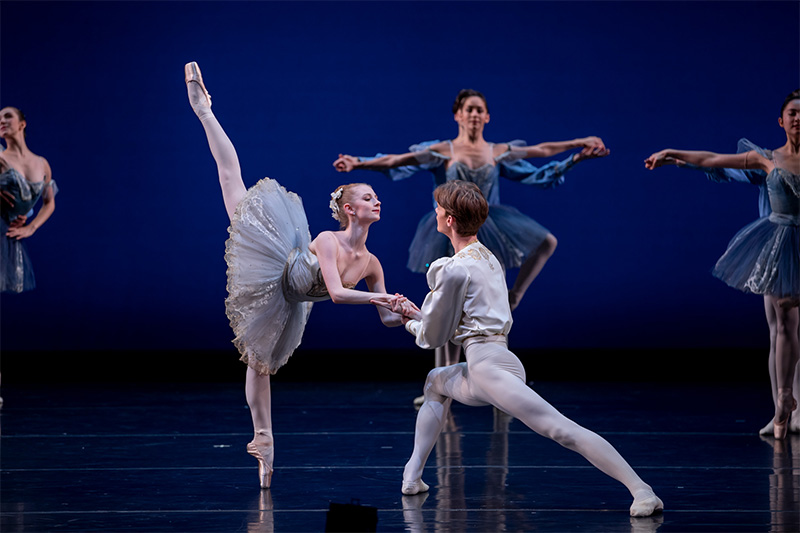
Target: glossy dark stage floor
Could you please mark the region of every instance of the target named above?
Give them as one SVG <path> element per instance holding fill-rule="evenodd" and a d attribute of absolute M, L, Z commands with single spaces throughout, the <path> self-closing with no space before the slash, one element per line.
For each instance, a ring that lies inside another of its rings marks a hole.
<path fill-rule="evenodd" d="M 245 451 L 251 428 L 241 383 L 184 383 L 91 385 L 11 384 L 3 387 L 1 519 L 1 531 L 189 531 L 324 531 L 330 503 L 350 503 L 352 498 L 378 510 L 377 531 L 540 531 L 637 532 L 706 531 L 800 531 L 800 437 L 794 436 L 781 444 L 755 434 L 770 415 L 770 403 L 765 384 L 700 385 L 609 383 L 536 383 L 533 387 L 565 414 L 609 439 L 663 499 L 667 510 L 656 518 L 632 519 L 628 516 L 629 496 L 625 488 L 588 465 L 581 457 L 531 432 L 518 421 L 496 415 L 491 408 L 454 407 L 453 428 L 440 439 L 423 476 L 432 488 L 427 495 L 405 497 L 400 494 L 401 472 L 412 446 L 415 413 L 410 400 L 420 392 L 421 382 L 295 383 L 274 381 L 274 418 L 277 448 L 272 490 L 258 490 L 256 462 Z"/>

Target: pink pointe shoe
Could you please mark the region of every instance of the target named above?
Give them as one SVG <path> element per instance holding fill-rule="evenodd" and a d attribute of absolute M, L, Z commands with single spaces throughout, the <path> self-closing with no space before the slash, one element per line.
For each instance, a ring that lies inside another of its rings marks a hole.
<path fill-rule="evenodd" d="M 211 109 L 211 97 L 205 87 L 199 65 L 195 62 L 191 62 L 186 64 L 184 68 L 185 76 L 185 80 L 189 94 L 190 106 L 197 112 L 202 109 Z M 191 84 L 193 83 L 197 84 L 194 88 Z M 197 91 L 198 87 L 201 91 Z"/>
<path fill-rule="evenodd" d="M 248 453 L 257 459 L 259 467 L 259 479 L 261 488 L 266 489 L 270 488 L 273 471 L 272 465 L 274 454 L 274 448 L 272 444 L 264 445 L 259 445 L 254 440 L 247 444 L 246 449 Z"/>
<path fill-rule="evenodd" d="M 775 439 L 785 439 L 787 434 L 789 421 L 791 414 L 797 407 L 797 403 L 793 396 L 793 391 L 791 387 L 786 388 L 779 388 L 778 390 L 776 411 L 781 414 L 786 410 L 786 414 L 779 421 L 777 414 L 773 423 L 773 435 Z M 790 406 L 789 410 L 786 406 Z"/>

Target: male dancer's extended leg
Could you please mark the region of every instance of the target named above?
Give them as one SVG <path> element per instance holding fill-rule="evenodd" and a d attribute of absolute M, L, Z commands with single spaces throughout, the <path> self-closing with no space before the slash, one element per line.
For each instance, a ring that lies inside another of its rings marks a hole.
<path fill-rule="evenodd" d="M 567 448 L 579 453 L 597 468 L 626 486 L 634 498 L 630 511 L 632 516 L 646 516 L 663 508 L 663 503 L 614 448 L 605 439 L 568 419 L 526 385 L 524 370 L 520 362 L 502 343 L 485 343 L 470 346 L 470 361 L 476 361 L 469 366 L 470 398 L 489 403 L 520 420 L 537 433 L 552 439 Z"/>
<path fill-rule="evenodd" d="M 211 99 L 204 85 L 200 69 L 196 63 L 192 62 L 185 65 L 185 78 L 190 104 L 203 125 L 212 155 L 217 165 L 219 180 L 227 213 L 231 219 L 237 206 L 247 192 L 242 179 L 240 164 L 234 146 L 211 111 Z M 271 418 L 271 388 L 269 375 L 260 375 L 253 368 L 247 368 L 245 392 L 254 426 L 254 439 L 247 446 L 247 451 L 257 459 L 259 464 L 259 480 L 262 488 L 268 488 L 271 480 L 273 457 L 273 440 Z"/>
<path fill-rule="evenodd" d="M 440 406 L 450 398 L 468 405 L 483 405 L 490 404 L 519 419 L 533 430 L 582 455 L 597 468 L 625 485 L 635 499 L 630 510 L 631 516 L 647 516 L 663 508 L 663 503 L 612 446 L 603 438 L 566 418 L 525 384 L 524 370 L 520 362 L 503 344 L 490 342 L 469 346 L 468 363 L 433 370 L 429 373 L 425 392 L 426 400 L 418 416 L 414 451 L 404 471 L 403 488 L 413 490 L 423 485 L 418 492 L 427 488 L 421 480 L 422 469 L 441 428 Z"/>

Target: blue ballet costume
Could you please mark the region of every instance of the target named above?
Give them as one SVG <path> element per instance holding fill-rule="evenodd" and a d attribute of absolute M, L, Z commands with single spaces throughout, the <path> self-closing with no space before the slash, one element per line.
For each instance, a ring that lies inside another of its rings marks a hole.
<path fill-rule="evenodd" d="M 18 217 L 29 213 L 35 204 L 49 188 L 54 195 L 57 190 L 53 181 L 30 182 L 15 169 L 9 168 L 0 175 L 0 189 L 12 195 L 14 206 L 9 206 L 5 201 L 0 201 L 0 292 L 9 292 L 18 293 L 34 289 L 36 285 L 32 265 L 24 241 L 10 238 L 6 234 L 11 223 Z"/>
<path fill-rule="evenodd" d="M 494 158 L 494 162 L 474 169 L 459 161 L 453 161 L 452 141 L 447 141 L 450 147 L 450 155 L 438 153 L 428 148 L 441 141 L 435 140 L 411 146 L 410 151 L 418 153 L 417 164 L 382 170 L 385 175 L 394 181 L 405 179 L 422 170 L 428 170 L 434 174 L 434 187 L 451 180 L 462 180 L 474 183 L 479 187 L 489 203 L 489 216 L 477 234 L 481 243 L 488 247 L 506 269 L 520 266 L 539 247 L 550 232 L 537 222 L 513 207 L 501 204 L 499 200 L 499 178 L 503 177 L 519 183 L 549 188 L 562 184 L 564 180 L 564 173 L 574 165 L 572 156 L 562 161 L 554 161 L 537 168 L 525 160 L 511 148 L 525 146 L 525 141 L 517 140 L 509 143 L 509 150 Z M 415 272 L 425 273 L 432 262 L 441 257 L 453 256 L 453 250 L 448 238 L 437 231 L 435 213 L 431 212 L 420 221 L 409 249 L 408 268 Z M 375 158 L 363 157 L 361 161 Z"/>
<path fill-rule="evenodd" d="M 743 181 L 739 176 L 760 187 L 762 193 L 760 199 L 760 218 L 739 231 L 730 242 L 726 251 L 713 268 L 713 275 L 734 288 L 747 292 L 778 297 L 800 298 L 800 176 L 776 165 L 768 174 L 756 171 L 737 171 L 702 169 L 713 179 L 725 181 L 724 177 L 738 181 Z M 773 152 L 761 148 L 743 138 L 739 143 L 739 152 L 754 151 L 774 162 Z"/>

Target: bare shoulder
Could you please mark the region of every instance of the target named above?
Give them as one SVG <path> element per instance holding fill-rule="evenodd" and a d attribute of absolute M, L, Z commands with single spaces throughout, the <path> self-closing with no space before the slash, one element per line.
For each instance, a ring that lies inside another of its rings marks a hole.
<path fill-rule="evenodd" d="M 428 150 L 443 154 L 449 154 L 449 141 L 441 141 L 427 147 L 427 151 Z"/>
<path fill-rule="evenodd" d="M 335 232 L 331 231 L 322 231 L 312 241 L 309 246 L 310 251 L 315 254 L 322 251 L 334 251 L 338 250 L 338 246 Z"/>

